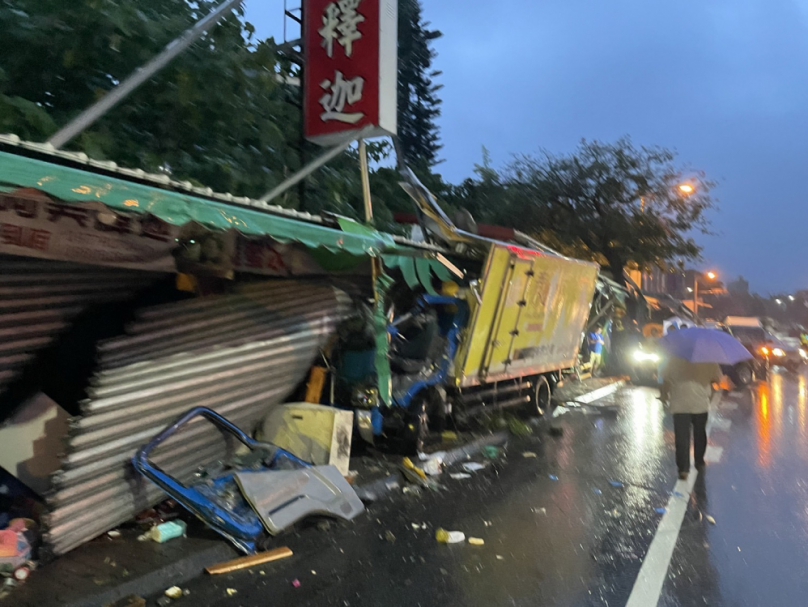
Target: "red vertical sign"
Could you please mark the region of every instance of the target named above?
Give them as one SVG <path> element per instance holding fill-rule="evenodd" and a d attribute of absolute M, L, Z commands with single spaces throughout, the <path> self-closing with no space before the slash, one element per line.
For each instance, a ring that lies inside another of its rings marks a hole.
<path fill-rule="evenodd" d="M 306 0 L 304 9 L 305 89 L 305 134 L 308 139 L 323 145 L 331 145 L 368 126 L 376 127 L 371 136 L 396 133 L 397 37 L 397 0 Z"/>

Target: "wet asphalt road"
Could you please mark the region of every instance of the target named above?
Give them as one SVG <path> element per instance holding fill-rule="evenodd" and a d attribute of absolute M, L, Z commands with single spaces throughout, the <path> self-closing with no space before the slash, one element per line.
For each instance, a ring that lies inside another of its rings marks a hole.
<path fill-rule="evenodd" d="M 229 576 L 200 578 L 187 586 L 191 594 L 176 603 L 224 607 L 270 605 L 329 606 L 488 606 L 511 605 L 552 606 L 625 605 L 654 534 L 675 482 L 672 423 L 652 389 L 628 388 L 599 402 L 600 407 L 573 411 L 555 420 L 564 433 L 556 438 L 542 431 L 538 436 L 510 441 L 506 456 L 466 481 L 442 477 L 446 490 L 440 493 L 402 494 L 373 506 L 353 524 L 306 529 L 278 540 L 296 553 L 291 559 Z M 711 443 L 719 457 L 696 482 L 658 604 L 666 607 L 702 605 L 731 606 L 799 606 L 808 604 L 808 578 L 803 572 L 808 555 L 808 380 L 803 376 L 774 374 L 769 382 L 749 391 L 725 396 L 717 408 Z M 439 526 L 486 540 L 484 546 L 438 544 L 433 537 Z"/>

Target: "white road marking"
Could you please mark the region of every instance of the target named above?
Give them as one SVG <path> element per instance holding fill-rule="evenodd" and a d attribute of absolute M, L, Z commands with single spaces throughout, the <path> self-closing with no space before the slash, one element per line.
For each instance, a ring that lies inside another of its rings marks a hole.
<path fill-rule="evenodd" d="M 723 453 L 723 448 L 711 445 L 709 445 L 706 450 L 704 459 L 706 463 L 719 463 Z"/>
<path fill-rule="evenodd" d="M 625 384 L 625 380 L 619 380 L 581 396 L 575 398 L 573 402 L 584 404 L 590 404 L 614 393 Z"/>
<path fill-rule="evenodd" d="M 693 487 L 699 473 L 692 467 L 687 481 L 678 480 L 674 486 L 666 511 L 661 520 L 644 560 L 627 603 L 625 607 L 653 607 L 658 605 L 664 583 L 667 577 L 670 563 L 681 528 Z M 706 430 L 709 437 L 715 424 L 715 417 L 711 414 Z M 721 398 L 720 393 L 715 395 L 710 410 L 714 412 Z"/>

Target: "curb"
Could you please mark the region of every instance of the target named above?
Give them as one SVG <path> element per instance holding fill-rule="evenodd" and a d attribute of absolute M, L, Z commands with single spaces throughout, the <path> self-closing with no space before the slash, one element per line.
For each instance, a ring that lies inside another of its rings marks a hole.
<path fill-rule="evenodd" d="M 448 466 L 467 459 L 488 446 L 499 446 L 508 442 L 508 432 L 498 432 L 493 434 L 476 439 L 468 444 L 445 452 L 443 463 Z M 375 502 L 384 499 L 393 491 L 401 486 L 399 473 L 395 473 L 373 482 L 354 488 L 357 494 L 363 502 Z"/>

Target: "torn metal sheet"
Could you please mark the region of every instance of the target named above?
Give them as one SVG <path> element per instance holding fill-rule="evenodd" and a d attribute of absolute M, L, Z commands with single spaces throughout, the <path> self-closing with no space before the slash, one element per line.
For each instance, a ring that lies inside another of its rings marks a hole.
<path fill-rule="evenodd" d="M 59 555 L 126 521 L 139 512 L 165 498 L 163 491 L 137 474 L 129 464 L 134 453 L 173 420 L 192 407 L 209 407 L 250 432 L 274 405 L 283 402 L 305 376 L 311 364 L 350 307 L 350 299 L 338 289 L 316 282 L 281 280 L 240 285 L 231 293 L 155 306 L 141 310 L 125 335 L 99 344 L 100 367 L 92 381 L 88 400 L 82 404 L 82 415 L 74 421 L 61 470 L 54 476 L 44 539 L 48 550 Z M 229 458 L 237 446 L 208 424 L 193 422 L 155 450 L 152 459 L 156 466 L 183 482 L 191 480 L 198 469 Z"/>
<path fill-rule="evenodd" d="M 307 516 L 320 515 L 351 520 L 364 511 L 364 506 L 354 490 L 335 466 L 316 466 L 307 469 L 251 472 L 239 472 L 235 476 L 241 491 L 253 508 L 259 515 L 265 527 L 272 535 L 276 535 Z"/>

